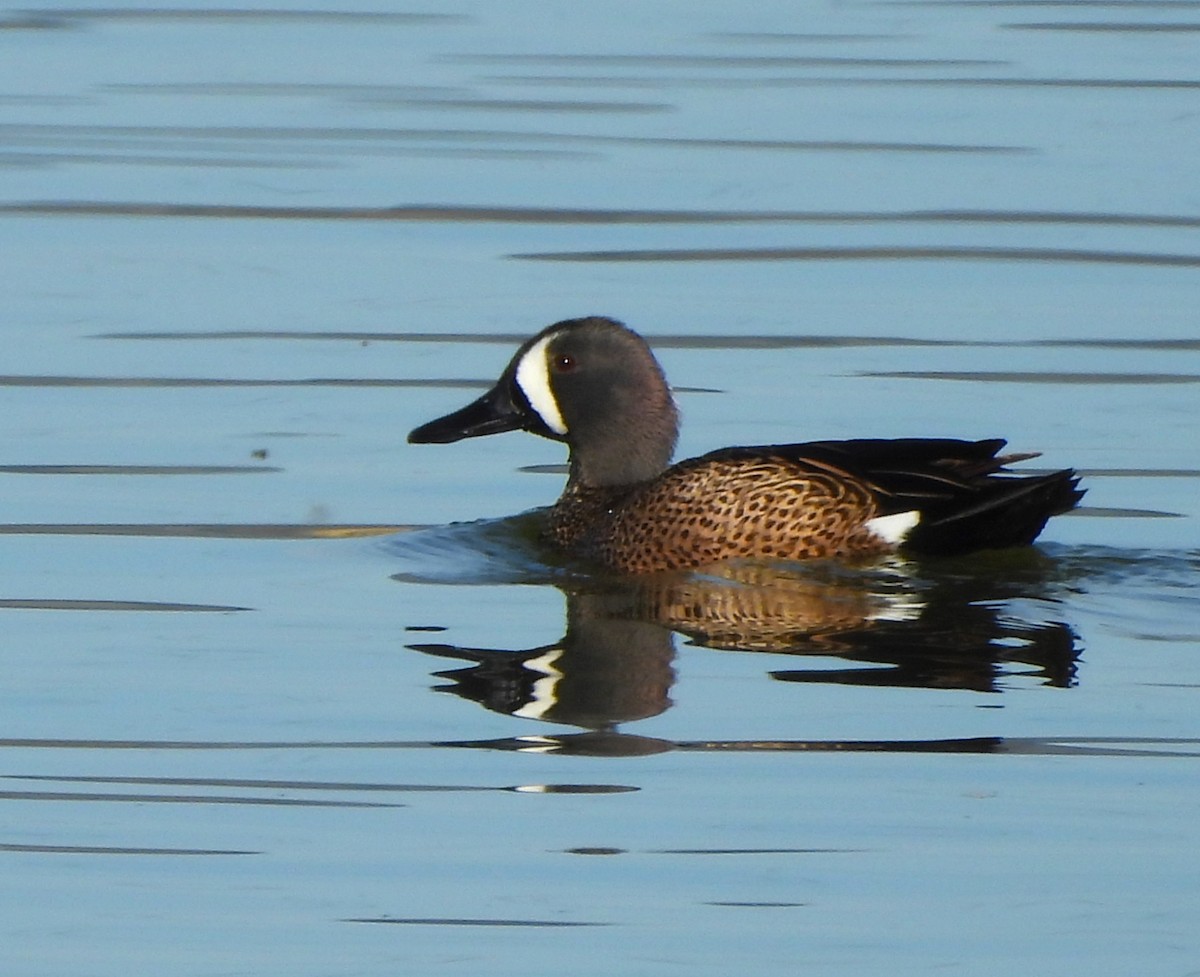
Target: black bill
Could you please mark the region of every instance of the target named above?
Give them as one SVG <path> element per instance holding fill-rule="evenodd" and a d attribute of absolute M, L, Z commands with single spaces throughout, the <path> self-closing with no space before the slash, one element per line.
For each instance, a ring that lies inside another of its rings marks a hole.
<path fill-rule="evenodd" d="M 518 403 L 519 397 L 513 397 L 512 384 L 502 381 L 478 399 L 456 411 L 418 427 L 408 434 L 408 442 L 416 444 L 451 443 L 464 439 L 530 428 L 530 412 L 523 403 Z"/>

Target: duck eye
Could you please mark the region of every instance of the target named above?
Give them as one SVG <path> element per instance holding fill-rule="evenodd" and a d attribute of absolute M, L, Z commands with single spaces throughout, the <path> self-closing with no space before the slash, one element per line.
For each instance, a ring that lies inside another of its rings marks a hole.
<path fill-rule="evenodd" d="M 570 354 L 557 354 L 552 359 L 552 364 L 556 373 L 569 373 L 575 370 L 578 364 L 576 358 Z"/>

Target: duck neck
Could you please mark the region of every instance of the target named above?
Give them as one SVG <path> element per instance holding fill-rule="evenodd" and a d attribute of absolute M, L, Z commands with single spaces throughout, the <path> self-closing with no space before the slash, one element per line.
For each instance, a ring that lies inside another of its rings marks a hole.
<path fill-rule="evenodd" d="M 670 464 L 678 434 L 677 413 L 669 399 L 663 409 L 651 415 L 649 425 L 644 414 L 636 424 L 610 423 L 574 430 L 570 443 L 569 474 L 568 486 L 587 488 L 616 488 L 638 484 L 658 477 Z"/>

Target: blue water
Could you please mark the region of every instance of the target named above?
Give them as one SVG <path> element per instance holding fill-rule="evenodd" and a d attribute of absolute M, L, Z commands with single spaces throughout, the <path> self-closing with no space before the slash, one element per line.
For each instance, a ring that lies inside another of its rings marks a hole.
<path fill-rule="evenodd" d="M 45 5 L 0 13 L 0 288 L 6 298 L 0 371 L 0 863 L 0 971 L 24 975 L 506 973 L 1192 973 L 1196 968 L 1200 521 L 1197 508 L 1200 263 L 1195 187 L 1198 20 L 1192 7 L 990 4 L 512 4 L 462 3 L 398 10 Z M 1079 467 L 1088 490 L 1083 511 L 1053 521 L 1036 551 L 912 565 L 740 568 L 649 583 L 606 579 L 541 550 L 532 527 L 561 487 L 562 446 L 517 434 L 443 447 L 406 445 L 408 430 L 479 395 L 522 339 L 551 321 L 592 312 L 621 317 L 655 344 L 684 414 L 681 457 L 728 444 L 861 436 L 1004 436 L 1038 468 Z"/>

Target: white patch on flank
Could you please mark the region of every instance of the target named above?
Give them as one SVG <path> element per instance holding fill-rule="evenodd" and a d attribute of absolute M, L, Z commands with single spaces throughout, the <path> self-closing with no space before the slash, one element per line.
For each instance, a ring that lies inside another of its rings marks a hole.
<path fill-rule="evenodd" d="M 525 705 L 514 711 L 513 715 L 525 718 L 539 719 L 557 704 L 556 686 L 564 674 L 555 667 L 555 663 L 562 654 L 562 649 L 556 648 L 537 658 L 525 661 L 524 668 L 542 674 L 542 678 L 537 679 L 534 683 L 530 699 Z"/>
<path fill-rule="evenodd" d="M 538 341 L 525 353 L 518 364 L 516 372 L 516 381 L 532 407 L 551 431 L 560 435 L 567 434 L 567 427 L 563 419 L 550 385 L 547 357 L 547 345 L 555 336 L 549 335 Z"/>
<path fill-rule="evenodd" d="M 921 515 L 917 509 L 885 516 L 877 517 L 866 522 L 865 528 L 890 545 L 898 545 L 904 541 L 915 526 L 919 523 Z"/>

